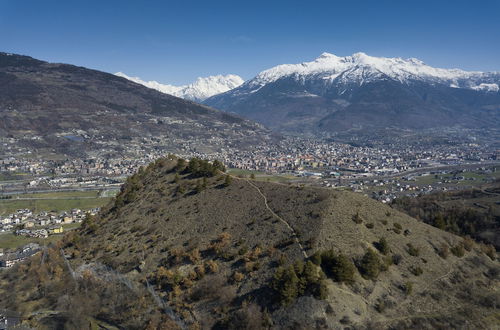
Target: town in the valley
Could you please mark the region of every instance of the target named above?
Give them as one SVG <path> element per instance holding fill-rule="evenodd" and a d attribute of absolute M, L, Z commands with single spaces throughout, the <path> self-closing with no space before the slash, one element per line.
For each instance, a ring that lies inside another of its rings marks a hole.
<path fill-rule="evenodd" d="M 196 141 L 176 141 L 181 147 L 171 150 L 158 139 L 134 141 L 128 145 L 127 153 L 117 155 L 116 153 L 89 152 L 85 157 L 39 157 L 34 150 L 11 139 L 2 139 L 0 147 L 0 204 L 27 202 L 26 206 L 16 209 L 0 208 L 0 235 L 12 235 L 29 240 L 46 239 L 53 235 L 62 236 L 65 228 L 74 229 L 89 214 L 93 214 L 118 191 L 125 178 L 155 159 L 174 153 L 187 159 L 194 157 L 222 160 L 233 175 L 253 176 L 258 180 L 269 180 L 300 184 L 317 185 L 334 189 L 348 189 L 363 193 L 387 204 L 399 196 L 415 196 L 436 191 L 463 189 L 497 180 L 500 176 L 500 151 L 495 144 L 481 143 L 469 138 L 458 139 L 452 143 L 407 143 L 403 140 L 372 145 L 340 142 L 329 139 L 286 137 L 275 143 L 258 145 L 245 149 L 240 149 L 223 146 L 214 151 L 205 151 L 197 146 Z M 39 200 L 47 200 L 75 192 L 80 195 L 69 195 L 61 198 L 75 199 L 94 198 L 97 203 L 80 208 L 56 209 L 31 209 L 30 205 Z M 9 267 L 41 250 L 37 243 L 30 242 L 25 245 L 0 250 L 0 267 Z M 96 195 L 90 198 L 87 193 Z"/>

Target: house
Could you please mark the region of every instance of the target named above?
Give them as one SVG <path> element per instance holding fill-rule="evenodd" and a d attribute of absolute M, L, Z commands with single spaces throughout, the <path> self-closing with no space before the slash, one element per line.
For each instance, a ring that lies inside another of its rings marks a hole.
<path fill-rule="evenodd" d="M 2 220 L 1 223 L 4 224 L 8 224 L 12 223 L 12 219 L 10 218 L 6 218 Z"/>
<path fill-rule="evenodd" d="M 30 228 L 34 227 L 35 223 L 32 221 L 28 221 L 24 224 L 24 228 Z"/>
<path fill-rule="evenodd" d="M 53 226 L 49 228 L 49 233 L 52 234 L 59 234 L 63 233 L 64 230 L 62 226 Z"/>
<path fill-rule="evenodd" d="M 19 320 L 20 320 L 18 313 L 2 310 L 0 310 L 0 330 L 5 330 L 9 329 L 14 328 L 19 324 Z"/>
<path fill-rule="evenodd" d="M 26 248 L 15 252 L 6 254 L 0 258 L 0 268 L 9 268 L 13 266 L 17 263 L 21 262 L 40 251 L 39 245 L 37 244 L 29 244 Z"/>

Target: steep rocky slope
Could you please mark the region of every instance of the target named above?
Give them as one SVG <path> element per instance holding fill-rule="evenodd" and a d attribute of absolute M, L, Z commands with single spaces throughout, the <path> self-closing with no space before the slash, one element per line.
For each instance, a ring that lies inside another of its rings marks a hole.
<path fill-rule="evenodd" d="M 203 162 L 198 166 L 187 166 L 174 158 L 158 161 L 129 179 L 114 202 L 103 210 L 97 218 L 86 220 L 80 231 L 68 235 L 61 249 L 69 260 L 60 266 L 61 279 L 72 268 L 76 284 L 63 289 L 55 284 L 24 283 L 29 277 L 12 281 L 24 265 L 2 275 L 0 307 L 15 306 L 26 318 L 25 323 L 38 324 L 42 314 L 44 323 L 74 324 L 74 315 L 47 297 L 63 291 L 73 305 L 85 287 L 92 293 L 93 305 L 105 310 L 82 309 L 80 324 L 100 324 L 104 327 L 121 326 L 141 328 L 140 322 L 154 328 L 160 326 L 229 329 L 348 328 L 357 329 L 382 328 L 400 329 L 445 328 L 493 328 L 498 325 L 499 267 L 496 254 L 485 255 L 480 245 L 422 223 L 371 199 L 350 192 L 253 181 L 249 179 L 226 176 L 215 167 Z M 121 290 L 134 290 L 135 304 L 124 298 L 122 304 L 135 306 L 130 311 L 121 305 L 110 309 L 109 291 L 99 294 L 98 283 L 127 283 Z M 32 261 L 33 268 L 43 263 L 43 255 Z M 58 254 L 49 250 L 47 260 Z"/>

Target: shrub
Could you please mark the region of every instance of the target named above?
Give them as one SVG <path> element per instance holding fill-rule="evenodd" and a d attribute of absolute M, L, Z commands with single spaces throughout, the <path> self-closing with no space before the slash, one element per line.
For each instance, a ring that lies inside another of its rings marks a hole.
<path fill-rule="evenodd" d="M 459 243 L 451 248 L 451 252 L 456 256 L 460 258 L 464 256 L 465 255 L 465 251 L 463 245 L 464 244 Z"/>
<path fill-rule="evenodd" d="M 474 241 L 472 240 L 470 236 L 466 236 L 463 241 L 463 246 L 465 249 L 465 250 L 470 252 L 472 249 L 474 245 Z"/>
<path fill-rule="evenodd" d="M 404 283 L 402 287 L 403 291 L 406 295 L 411 295 L 413 291 L 413 283 L 408 281 L 409 282 Z"/>
<path fill-rule="evenodd" d="M 402 260 L 402 256 L 398 254 L 396 254 L 392 256 L 392 260 L 393 264 L 398 265 L 399 265 L 399 264 Z"/>
<path fill-rule="evenodd" d="M 230 175 L 226 175 L 225 178 L 224 182 L 224 186 L 227 187 L 232 183 L 232 177 Z"/>
<path fill-rule="evenodd" d="M 447 244 L 446 243 L 442 243 L 438 251 L 438 255 L 444 259 L 446 259 L 448 257 L 449 253 L 449 248 Z"/>
<path fill-rule="evenodd" d="M 490 259 L 494 261 L 496 258 L 496 252 L 495 248 L 492 244 L 486 245 L 485 244 L 481 244 L 480 249 L 481 247 L 481 251 L 487 255 Z"/>
<path fill-rule="evenodd" d="M 331 278 L 335 281 L 348 283 L 350 284 L 354 282 L 355 267 L 353 263 L 349 258 L 344 255 L 340 254 L 336 254 L 332 249 L 321 254 L 321 266 L 325 273 Z"/>
<path fill-rule="evenodd" d="M 259 262 L 247 261 L 249 262 L 245 262 L 245 271 L 248 273 L 255 271 L 260 269 L 261 265 Z"/>
<path fill-rule="evenodd" d="M 238 254 L 241 255 L 245 255 L 248 251 L 248 247 L 245 245 L 244 245 L 238 250 Z"/>
<path fill-rule="evenodd" d="M 374 227 L 374 223 L 368 223 L 364 225 L 369 229 L 373 229 Z"/>
<path fill-rule="evenodd" d="M 383 313 L 387 306 L 386 305 L 385 301 L 381 300 L 380 300 L 376 303 L 375 308 L 379 313 Z"/>
<path fill-rule="evenodd" d="M 383 225 L 387 225 L 388 223 L 389 222 L 385 219 L 381 220 L 381 222 Z"/>
<path fill-rule="evenodd" d="M 422 274 L 423 272 L 422 268 L 418 266 L 412 266 L 411 268 L 410 266 L 410 271 L 413 275 L 418 276 Z"/>
<path fill-rule="evenodd" d="M 285 268 L 279 267 L 273 277 L 271 285 L 278 297 L 280 304 L 285 306 L 290 304 L 297 298 L 299 291 L 299 279 L 292 265 Z"/>
<path fill-rule="evenodd" d="M 237 272 L 234 272 L 232 277 L 233 281 L 237 282 L 241 282 L 244 278 L 244 274 L 236 271 Z"/>
<path fill-rule="evenodd" d="M 189 260 L 194 264 L 198 263 L 200 261 L 201 257 L 200 252 L 198 248 L 194 248 L 189 254 Z"/>
<path fill-rule="evenodd" d="M 177 161 L 177 163 L 175 167 L 175 170 L 178 172 L 183 171 L 185 169 L 186 165 L 186 161 L 184 159 L 180 158 Z"/>
<path fill-rule="evenodd" d="M 212 260 L 210 260 L 206 262 L 206 265 L 210 272 L 213 273 L 217 273 L 219 269 L 219 267 L 216 261 Z"/>
<path fill-rule="evenodd" d="M 433 220 L 432 224 L 436 227 L 442 230 L 445 230 L 446 226 L 446 222 L 444 218 L 442 213 L 440 211 L 435 217 Z"/>
<path fill-rule="evenodd" d="M 220 172 L 225 172 L 225 167 L 220 161 L 216 160 L 211 163 L 207 160 L 203 160 L 199 158 L 195 157 L 190 160 L 186 170 L 190 174 L 195 177 L 210 177 L 214 176 Z"/>
<path fill-rule="evenodd" d="M 386 239 L 382 237 L 375 245 L 378 250 L 383 254 L 385 255 L 390 252 L 390 249 Z"/>
<path fill-rule="evenodd" d="M 179 184 L 177 188 L 177 193 L 181 195 L 185 193 L 186 190 L 185 189 L 183 185 L 181 184 Z"/>
<path fill-rule="evenodd" d="M 316 251 L 310 258 L 310 259 L 315 265 L 320 266 L 321 266 L 322 259 L 321 254 L 319 251 Z"/>
<path fill-rule="evenodd" d="M 206 271 L 205 267 L 203 264 L 201 265 L 196 266 L 195 271 L 198 279 L 202 279 L 205 275 Z"/>
<path fill-rule="evenodd" d="M 410 243 L 408 243 L 407 246 L 408 247 L 407 252 L 410 254 L 408 255 L 414 256 L 416 257 L 420 255 L 420 250 L 419 248 L 414 246 Z"/>
<path fill-rule="evenodd" d="M 353 215 L 352 219 L 356 224 L 360 224 L 364 221 L 363 220 L 359 214 L 360 213 L 355 213 L 357 214 Z"/>
<path fill-rule="evenodd" d="M 198 301 L 203 299 L 216 300 L 220 299 L 221 295 L 224 291 L 226 280 L 223 276 L 219 275 L 209 275 L 199 282 L 193 289 L 190 297 L 192 301 Z"/>
<path fill-rule="evenodd" d="M 279 267 L 273 277 L 271 283 L 271 287 L 274 291 L 281 305 L 287 305 L 293 302 L 298 297 L 304 295 L 312 295 L 318 299 L 326 299 L 327 291 L 324 274 L 320 271 L 319 273 L 316 266 L 310 261 L 308 261 L 304 264 L 303 262 L 297 262 L 293 265 L 286 267 Z"/>
<path fill-rule="evenodd" d="M 383 271 L 387 271 L 392 264 L 393 266 L 393 259 L 390 257 L 384 257 L 381 264 L 381 270 Z"/>
<path fill-rule="evenodd" d="M 396 234 L 400 234 L 402 230 L 402 226 L 398 223 L 394 223 L 393 226 L 393 230 Z"/>
<path fill-rule="evenodd" d="M 94 233 L 97 229 L 98 227 L 96 223 L 95 222 L 95 217 L 87 213 L 82 223 L 82 229 L 88 231 L 88 233 Z"/>
<path fill-rule="evenodd" d="M 222 256 L 225 252 L 226 247 L 230 244 L 231 240 L 231 235 L 227 232 L 222 232 L 218 237 L 217 239 L 212 241 L 208 247 L 208 250 L 210 250 L 214 253 L 219 256 Z"/>
<path fill-rule="evenodd" d="M 223 163 L 218 160 L 214 160 L 212 164 L 212 165 L 214 169 L 219 171 L 222 172 L 226 172 L 226 169 Z"/>
<path fill-rule="evenodd" d="M 369 248 L 360 261 L 358 267 L 362 275 L 367 279 L 376 279 L 380 272 L 381 268 L 381 264 L 380 260 L 375 251 Z"/>
<path fill-rule="evenodd" d="M 287 256 L 285 255 L 287 254 L 281 253 L 279 258 L 278 260 L 278 264 L 281 266 L 285 265 L 285 264 L 288 260 Z"/>
<path fill-rule="evenodd" d="M 197 180 L 195 188 L 195 192 L 198 193 L 202 192 L 205 188 L 203 187 L 202 182 L 201 180 Z"/>

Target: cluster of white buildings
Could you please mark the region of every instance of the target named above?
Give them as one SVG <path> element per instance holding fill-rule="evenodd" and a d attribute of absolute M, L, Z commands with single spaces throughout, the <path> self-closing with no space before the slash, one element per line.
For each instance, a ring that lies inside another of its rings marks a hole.
<path fill-rule="evenodd" d="M 32 237 L 46 237 L 50 234 L 55 234 L 62 233 L 62 226 L 60 225 L 82 222 L 85 218 L 87 214 L 96 215 L 100 208 L 96 208 L 86 212 L 79 209 L 72 209 L 71 211 L 58 213 L 52 212 L 41 212 L 37 214 L 28 209 L 20 209 L 9 215 L 0 219 L 0 232 L 13 232 L 17 234 Z"/>

